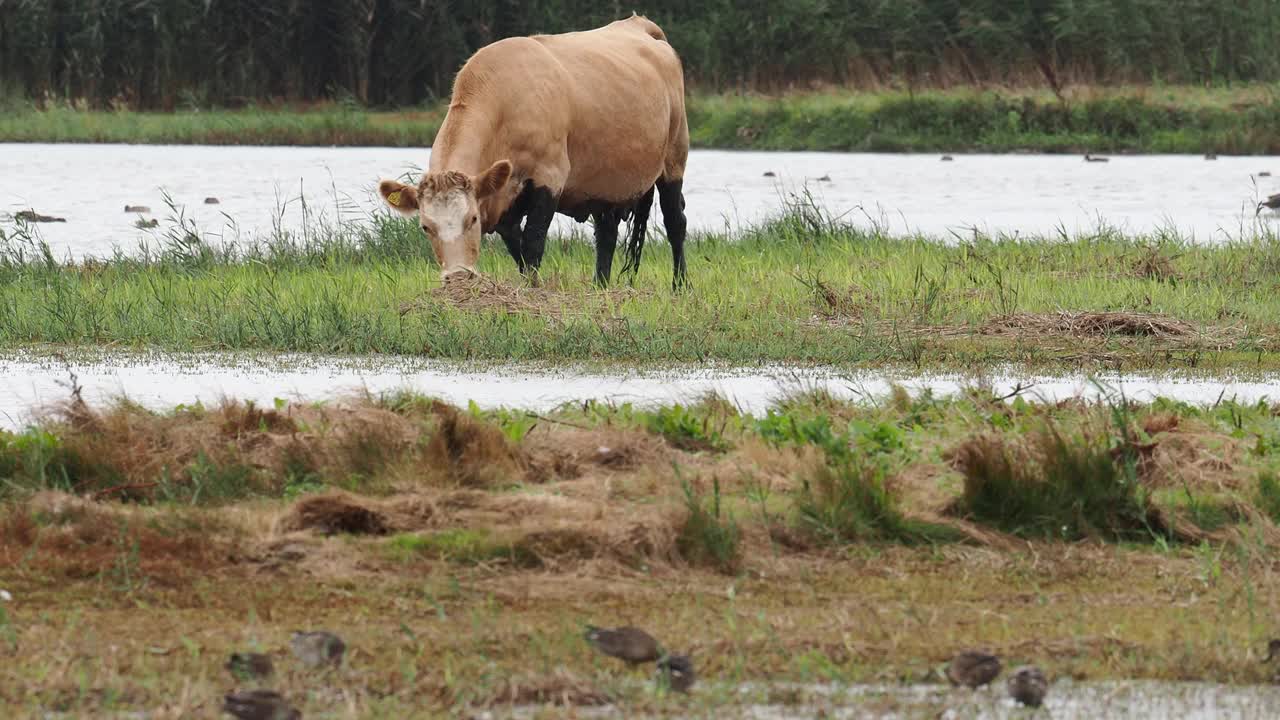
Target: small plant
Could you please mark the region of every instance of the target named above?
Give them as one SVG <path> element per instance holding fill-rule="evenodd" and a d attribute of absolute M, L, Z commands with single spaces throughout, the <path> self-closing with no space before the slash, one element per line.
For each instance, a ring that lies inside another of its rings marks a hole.
<path fill-rule="evenodd" d="M 741 533 L 737 524 L 727 512 L 722 513 L 720 484 L 718 478 L 713 478 L 712 494 L 709 503 L 688 479 L 682 479 L 686 507 L 689 513 L 676 541 L 682 557 L 692 563 L 713 567 L 724 574 L 732 574 L 739 569 L 741 560 L 740 545 Z"/>
<path fill-rule="evenodd" d="M 674 446 L 680 449 L 694 452 L 703 451 L 721 452 L 730 448 L 719 429 L 713 427 L 709 417 L 701 416 L 684 406 L 677 404 L 670 407 L 665 407 L 645 417 L 645 427 L 651 432 L 661 435 Z"/>
<path fill-rule="evenodd" d="M 1256 502 L 1259 509 L 1263 512 L 1275 523 L 1280 524 L 1280 477 L 1272 470 L 1266 470 L 1259 473 L 1257 480 Z"/>
<path fill-rule="evenodd" d="M 801 526 L 829 543 L 847 543 L 871 540 L 902 540 L 919 539 L 915 531 L 903 516 L 886 486 L 886 464 L 870 457 L 851 456 L 831 458 L 804 477 L 802 487 L 796 499 L 796 508 Z"/>

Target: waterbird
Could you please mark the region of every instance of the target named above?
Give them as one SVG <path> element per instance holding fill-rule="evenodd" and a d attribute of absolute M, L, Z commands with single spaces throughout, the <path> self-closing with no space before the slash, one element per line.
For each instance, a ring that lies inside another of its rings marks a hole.
<path fill-rule="evenodd" d="M 1270 177 L 1272 173 L 1269 171 L 1264 171 L 1266 170 L 1256 173 L 1257 177 Z"/>
<path fill-rule="evenodd" d="M 1219 159 L 1215 153 L 1206 153 L 1203 158 L 1210 161 Z"/>
<path fill-rule="evenodd" d="M 776 177 L 776 173 L 773 171 L 766 171 L 763 173 L 763 177 L 767 177 L 769 178 Z"/>
<path fill-rule="evenodd" d="M 831 182 L 832 180 L 829 174 L 824 174 L 824 175 L 816 179 L 820 182 Z"/>
<path fill-rule="evenodd" d="M 314 631 L 310 632 L 294 631 L 291 636 L 290 645 L 293 654 L 306 666 L 310 668 L 316 668 L 329 664 L 336 666 L 341 663 L 346 646 L 342 639 L 331 633 L 324 631 Z"/>
<path fill-rule="evenodd" d="M 962 685 L 972 688 L 976 688 L 991 683 L 999 674 L 1001 670 L 1001 664 L 997 657 L 988 653 L 974 650 L 965 650 L 954 656 L 946 671 L 947 679 L 954 685 Z"/>
<path fill-rule="evenodd" d="M 206 197 L 203 202 L 207 205 L 215 205 L 220 204 L 219 198 L 214 197 Z"/>
<path fill-rule="evenodd" d="M 1268 646 L 1268 655 L 1263 659 L 1262 663 L 1268 663 L 1274 658 L 1280 657 L 1280 639 L 1270 639 Z"/>
<path fill-rule="evenodd" d="M 41 214 L 31 209 L 17 212 L 13 216 L 15 220 L 31 223 L 41 223 L 66 222 L 65 218 L 54 217 Z"/>
<path fill-rule="evenodd" d="M 1007 688 L 1010 695 L 1017 702 L 1030 707 L 1040 707 L 1048 690 L 1048 682 L 1043 672 L 1035 666 L 1022 666 L 1015 670 L 1007 682 Z"/>
<path fill-rule="evenodd" d="M 126 205 L 124 208 L 124 212 L 129 213 L 147 213 L 151 212 L 150 207 L 142 205 Z"/>
<path fill-rule="evenodd" d="M 154 218 L 151 219 L 139 218 L 134 224 L 137 229 L 149 229 L 157 227 L 159 224 L 158 220 Z"/>
<path fill-rule="evenodd" d="M 1261 213 L 1264 208 L 1266 208 L 1276 212 L 1280 212 L 1280 193 L 1277 193 L 1270 196 L 1266 199 L 1258 203 L 1257 209 L 1255 215 L 1256 216 Z"/>
<path fill-rule="evenodd" d="M 301 712 L 293 707 L 278 693 L 271 690 L 260 689 L 231 693 L 224 696 L 223 712 L 242 720 L 301 720 L 302 716 Z"/>
<path fill-rule="evenodd" d="M 261 653 L 244 653 L 232 653 L 224 666 L 236 680 L 243 681 L 270 677 L 274 671 L 273 662 L 269 656 Z"/>
<path fill-rule="evenodd" d="M 626 626 L 609 629 L 587 625 L 584 637 L 589 644 L 603 654 L 620 659 L 632 666 L 657 661 L 663 656 L 657 640 L 643 630 L 632 626 Z"/>
<path fill-rule="evenodd" d="M 691 658 L 686 655 L 670 655 L 664 657 L 657 662 L 657 677 L 659 686 L 672 689 L 686 694 L 694 683 L 696 678 Z"/>
<path fill-rule="evenodd" d="M 1096 156 L 1087 153 L 1083 156 L 1086 162 L 1109 162 L 1109 158 Z"/>
<path fill-rule="evenodd" d="M 953 161 L 953 157 L 949 155 L 945 155 L 941 156 L 941 161 L 944 162 L 951 162 Z"/>

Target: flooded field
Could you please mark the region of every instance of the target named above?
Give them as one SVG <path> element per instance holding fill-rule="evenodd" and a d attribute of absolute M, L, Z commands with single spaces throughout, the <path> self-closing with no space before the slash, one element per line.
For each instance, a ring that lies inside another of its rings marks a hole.
<path fill-rule="evenodd" d="M 1041 710 L 1022 707 L 1004 695 L 1003 688 L 986 688 L 973 692 L 936 685 L 898 686 L 891 685 L 742 687 L 738 693 L 744 704 L 733 708 L 732 716 L 757 720 L 798 720 L 814 717 L 852 720 L 902 718 L 997 720 L 1008 718 L 1049 717 L 1058 720 L 1177 718 L 1184 720 L 1242 720 L 1280 715 L 1280 688 L 1272 686 L 1234 686 L 1205 683 L 1185 683 L 1146 681 L 1077 683 L 1067 680 L 1054 684 Z M 750 696 L 771 693 L 798 693 L 806 700 L 798 704 L 775 704 L 749 701 Z M 494 711 L 478 714 L 478 718 L 538 718 L 537 708 L 517 708 L 509 712 Z M 621 709 L 610 706 L 599 708 L 578 708 L 574 714 L 581 718 L 616 717 Z M 717 712 L 689 713 L 691 717 L 715 717 Z M 628 717 L 660 717 L 656 715 L 628 712 Z"/>
<path fill-rule="evenodd" d="M 777 214 L 787 194 L 808 188 L 820 205 L 856 223 L 881 226 L 895 233 L 920 232 L 934 236 L 969 235 L 974 228 L 993 233 L 1052 236 L 1092 231 L 1103 224 L 1131 234 L 1171 229 L 1208 243 L 1254 233 L 1257 200 L 1280 191 L 1280 157 L 1225 157 L 1209 162 L 1198 156 L 1118 156 L 1105 163 L 1088 163 L 1078 156 L 1014 155 L 956 155 L 953 162 L 941 162 L 938 155 L 903 155 L 694 151 L 685 183 L 690 228 L 714 230 L 739 227 Z M 58 253 L 103 255 L 116 246 L 128 251 L 155 232 L 134 227 L 140 215 L 123 211 L 126 205 L 148 207 L 144 219 L 159 219 L 161 231 L 170 212 L 165 206 L 162 190 L 210 236 L 243 241 L 277 226 L 300 229 L 308 222 L 363 219 L 382 204 L 373 196 L 378 179 L 417 172 L 428 163 L 429 149 L 0 144 L 5 170 L 0 179 L 0 214 L 30 208 L 68 221 L 41 225 L 40 232 Z M 52 194 L 36 189 L 56 186 L 67 178 L 71 167 L 84 193 Z M 575 225 L 559 216 L 555 227 L 564 233 Z"/>
<path fill-rule="evenodd" d="M 87 401 L 98 402 L 122 396 L 154 409 L 231 398 L 270 405 L 276 398 L 316 401 L 364 392 L 375 394 L 405 389 L 461 405 L 473 402 L 484 408 L 504 407 L 544 411 L 569 402 L 591 400 L 642 405 L 695 401 L 711 391 L 720 394 L 746 412 L 760 414 L 780 399 L 804 390 L 822 389 L 841 399 L 882 399 L 896 383 L 914 393 L 927 390 L 942 398 L 980 384 L 1001 396 L 1023 387 L 1026 398 L 1054 402 L 1066 398 L 1120 394 L 1140 402 L 1160 397 L 1204 405 L 1226 398 L 1247 404 L 1280 396 L 1280 378 L 1265 375 L 1238 378 L 1101 374 L 1095 377 L 1025 375 L 1010 369 L 979 377 L 954 373 L 922 376 L 908 371 L 842 371 L 821 367 L 710 368 L 702 367 L 609 371 L 573 366 L 554 368 L 535 365 L 482 365 L 438 362 L 406 357 L 390 359 L 303 355 L 262 355 L 223 353 L 166 354 L 90 353 L 72 365 Z M 69 369 L 57 358 L 11 353 L 0 357 L 0 426 L 17 427 L 29 420 L 31 411 L 67 398 Z"/>

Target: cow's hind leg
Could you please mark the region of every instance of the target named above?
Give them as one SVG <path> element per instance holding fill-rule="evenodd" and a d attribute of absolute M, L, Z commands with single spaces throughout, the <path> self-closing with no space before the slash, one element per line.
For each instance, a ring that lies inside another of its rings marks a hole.
<path fill-rule="evenodd" d="M 618 238 L 618 225 L 620 221 L 622 212 L 615 208 L 609 208 L 593 214 L 594 231 L 596 250 L 596 263 L 595 282 L 602 287 L 607 287 L 610 281 L 612 265 Z"/>
<path fill-rule="evenodd" d="M 526 220 L 523 232 L 521 251 L 524 263 L 524 271 L 536 285 L 538 270 L 545 250 L 546 238 L 557 208 L 558 200 L 549 188 L 533 186 L 528 199 Z"/>
<path fill-rule="evenodd" d="M 660 180 L 656 183 L 665 227 L 673 256 L 673 276 L 672 285 L 673 289 L 683 288 L 687 283 L 684 249 L 687 223 L 685 213 L 685 202 L 682 190 L 682 180 Z"/>
<path fill-rule="evenodd" d="M 633 282 L 640 265 L 642 252 L 647 232 L 647 225 L 651 210 L 655 188 L 651 187 L 641 198 L 633 210 L 628 232 L 628 242 L 625 252 L 625 261 L 620 273 L 631 273 Z"/>

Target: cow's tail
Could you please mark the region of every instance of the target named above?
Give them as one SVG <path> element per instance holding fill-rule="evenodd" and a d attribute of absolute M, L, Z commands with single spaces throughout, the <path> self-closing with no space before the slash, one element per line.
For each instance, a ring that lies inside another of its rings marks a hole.
<path fill-rule="evenodd" d="M 648 190 L 642 197 L 633 210 L 628 220 L 628 238 L 622 270 L 622 274 L 631 273 L 633 282 L 639 270 L 643 248 L 647 233 L 647 227 L 654 196 L 655 185 Z"/>

